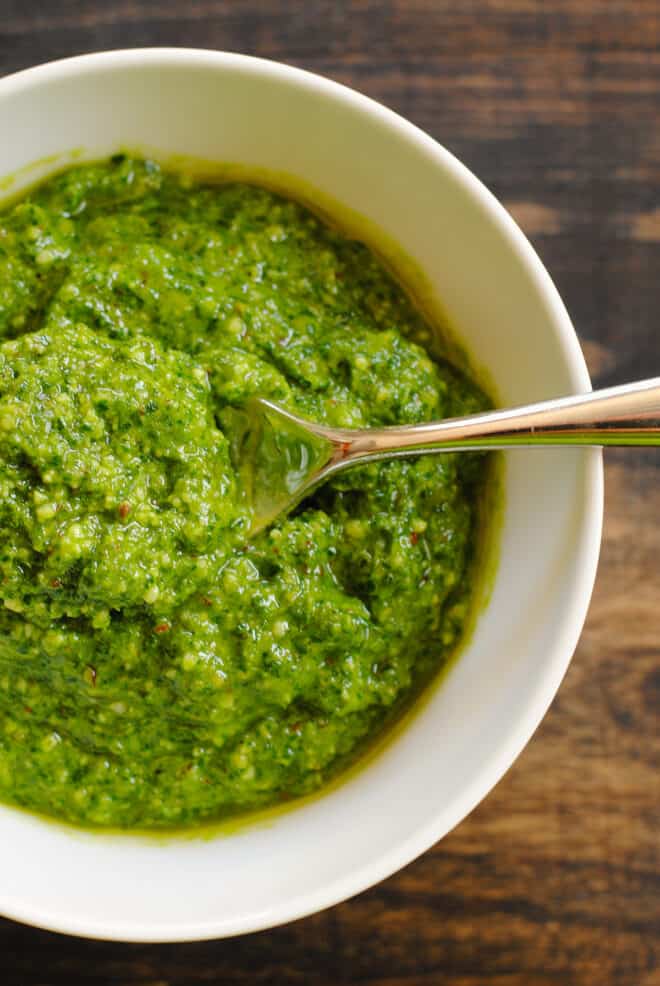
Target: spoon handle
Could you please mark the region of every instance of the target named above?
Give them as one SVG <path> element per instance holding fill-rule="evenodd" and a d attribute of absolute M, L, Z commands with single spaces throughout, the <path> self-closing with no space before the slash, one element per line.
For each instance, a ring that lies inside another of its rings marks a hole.
<path fill-rule="evenodd" d="M 523 446 L 660 446 L 660 377 L 574 396 L 564 397 L 523 406 L 412 426 L 393 427 L 345 432 L 349 439 L 343 442 L 343 458 L 345 462 L 357 458 L 370 460 L 418 451 L 446 451 L 500 449 Z"/>

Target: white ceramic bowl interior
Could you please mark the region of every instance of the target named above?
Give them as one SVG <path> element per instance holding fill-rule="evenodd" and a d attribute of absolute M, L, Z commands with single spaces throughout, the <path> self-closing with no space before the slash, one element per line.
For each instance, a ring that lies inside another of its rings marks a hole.
<path fill-rule="evenodd" d="M 595 575 L 602 518 L 602 466 L 596 451 L 539 450 L 509 454 L 506 469 L 506 503 L 498 573 L 491 598 L 463 655 L 406 730 L 370 766 L 327 795 L 270 821 L 216 838 L 157 841 L 72 831 L 9 808 L 0 809 L 0 913 L 41 926 L 87 936 L 132 940 L 185 940 L 224 936 L 271 926 L 333 904 L 384 878 L 422 852 L 460 821 L 501 777 L 533 733 L 559 686 L 582 628 Z M 390 235 L 424 270 L 470 351 L 489 369 L 502 401 L 517 403 L 591 388 L 584 360 L 563 303 L 533 250 L 503 208 L 455 158 L 415 127 L 363 96 L 321 78 L 274 63 L 223 53 L 160 49 L 85 56 L 32 69 L 0 81 L 0 178 L 42 159 L 40 167 L 21 173 L 12 191 L 62 162 L 43 159 L 78 149 L 92 159 L 129 146 L 288 172 L 361 214 Z"/>

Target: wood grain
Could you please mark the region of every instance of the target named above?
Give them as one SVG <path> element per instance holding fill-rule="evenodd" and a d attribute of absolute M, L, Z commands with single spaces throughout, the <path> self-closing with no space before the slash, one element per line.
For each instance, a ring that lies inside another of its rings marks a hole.
<path fill-rule="evenodd" d="M 660 986 L 660 743 L 657 718 L 660 701 L 660 456 L 638 450 L 607 455 L 605 536 L 598 582 L 578 652 L 554 705 L 524 754 L 485 802 L 447 838 L 405 870 L 352 901 L 292 925 L 237 940 L 177 946 L 134 946 L 80 941 L 6 922 L 0 922 L 0 982 L 5 986 L 193 986 L 197 984 L 353 986 Z M 660 373 L 660 0 L 291 0 L 114 0 L 0 0 L 0 73 L 81 51 L 154 44 L 194 45 L 246 51 L 306 67 L 348 83 L 400 111 L 453 149 L 509 207 L 537 247 L 575 319 L 595 380 L 602 384 Z"/>

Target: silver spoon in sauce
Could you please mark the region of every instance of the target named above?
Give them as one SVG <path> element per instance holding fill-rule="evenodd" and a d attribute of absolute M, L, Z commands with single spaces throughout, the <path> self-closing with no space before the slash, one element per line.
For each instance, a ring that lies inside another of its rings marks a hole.
<path fill-rule="evenodd" d="M 334 474 L 355 465 L 403 456 L 541 446 L 660 446 L 660 377 L 584 394 L 565 397 L 528 405 L 416 425 L 366 429 L 335 429 L 306 420 L 263 398 L 254 398 L 233 418 L 233 453 L 252 514 L 251 533 L 256 533 L 286 514 Z"/>

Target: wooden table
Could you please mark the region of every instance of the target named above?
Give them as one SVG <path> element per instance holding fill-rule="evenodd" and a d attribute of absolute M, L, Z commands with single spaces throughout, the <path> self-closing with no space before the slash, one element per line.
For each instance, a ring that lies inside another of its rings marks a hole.
<path fill-rule="evenodd" d="M 232 941 L 174 946 L 139 946 L 83 942 L 6 922 L 0 923 L 0 982 L 5 986 L 174 986 L 256 984 L 322 986 L 660 986 L 660 873 L 660 747 L 658 721 L 660 671 L 660 452 L 633 451 L 607 454 L 607 509 L 601 566 L 589 618 L 571 669 L 543 725 L 504 781 L 456 831 L 402 872 L 350 902 L 286 927 Z M 0 0 L 0 73 L 81 51 L 153 44 L 191 45 L 240 50 L 300 65 L 354 86 L 399 111 L 446 144 L 494 190 L 526 230 L 555 279 L 578 328 L 597 385 L 660 374 L 660 0 L 292 0 Z"/>

